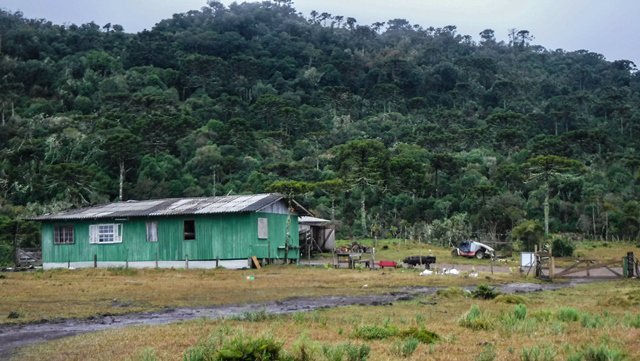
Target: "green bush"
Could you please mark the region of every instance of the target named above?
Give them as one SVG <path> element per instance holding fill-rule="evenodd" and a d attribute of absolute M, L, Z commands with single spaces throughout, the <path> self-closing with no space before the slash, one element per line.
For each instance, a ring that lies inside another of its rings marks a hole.
<path fill-rule="evenodd" d="M 400 331 L 399 335 L 403 338 L 408 339 L 413 338 L 411 339 L 416 339 L 423 343 L 428 344 L 432 344 L 436 342 L 440 339 L 440 336 L 434 332 L 421 328 L 419 329 L 415 327 L 410 328 L 405 330 Z"/>
<path fill-rule="evenodd" d="M 473 298 L 484 299 L 486 300 L 491 299 L 495 299 L 500 293 L 496 291 L 495 290 L 495 289 L 485 284 L 481 285 L 479 285 L 472 293 Z"/>
<path fill-rule="evenodd" d="M 540 244 L 544 237 L 544 230 L 542 226 L 537 221 L 531 220 L 524 220 L 512 229 L 512 237 L 522 242 L 522 251 L 533 251 L 535 246 L 536 245 Z"/>
<path fill-rule="evenodd" d="M 19 311 L 13 310 L 15 311 L 10 311 L 7 317 L 7 318 L 12 319 L 17 319 L 23 317 L 22 313 Z"/>
<path fill-rule="evenodd" d="M 567 239 L 561 238 L 555 238 L 552 243 L 552 252 L 553 256 L 562 257 L 568 257 L 572 256 L 575 250 L 575 247 L 571 241 Z"/>
<path fill-rule="evenodd" d="M 13 260 L 14 255 L 13 248 L 11 245 L 5 244 L 0 243 L 0 266 L 5 266 L 13 264 L 14 258 Z"/>
<path fill-rule="evenodd" d="M 270 361 L 279 360 L 283 344 L 267 337 L 250 338 L 240 335 L 225 343 L 215 354 L 214 361 Z"/>

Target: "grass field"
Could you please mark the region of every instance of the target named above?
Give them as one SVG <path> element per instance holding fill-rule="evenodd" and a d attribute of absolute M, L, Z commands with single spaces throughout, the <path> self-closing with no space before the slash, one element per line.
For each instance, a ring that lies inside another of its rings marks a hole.
<path fill-rule="evenodd" d="M 24 348 L 15 359 L 36 360 L 45 358 L 53 360 L 208 360 L 213 358 L 196 358 L 195 353 L 220 356 L 220 352 L 235 347 L 250 347 L 241 340 L 251 340 L 258 349 L 266 343 L 282 349 L 283 360 L 441 360 L 640 360 L 640 280 L 616 281 L 492 300 L 471 299 L 459 286 L 525 281 L 518 273 L 491 274 L 483 273 L 477 278 L 442 276 L 418 277 L 419 270 L 407 269 L 383 270 L 349 270 L 318 267 L 271 266 L 258 270 L 143 270 L 109 269 L 63 270 L 0 274 L 0 323 L 21 323 L 60 318 L 84 318 L 99 314 L 115 314 L 155 310 L 167 307 L 181 307 L 252 303 L 298 297 L 376 293 L 391 291 L 404 286 L 432 286 L 451 287 L 446 293 L 388 306 L 355 306 L 287 315 L 248 315 L 244 321 L 239 319 L 189 321 L 164 326 L 134 327 L 77 336 Z M 487 260 L 451 258 L 449 248 L 396 240 L 378 241 L 376 259 L 400 260 L 408 255 L 435 254 L 439 263 L 487 264 Z M 632 251 L 640 255 L 637 245 L 617 243 L 580 243 L 575 251 L 577 257 L 595 259 L 617 259 Z M 430 331 L 438 335 L 434 342 L 423 341 Z M 511 265 L 517 267 L 519 256 L 515 253 Z"/>
<path fill-rule="evenodd" d="M 247 315 L 246 320 L 234 319 L 213 321 L 201 320 L 151 327 L 135 327 L 78 336 L 26 348 L 16 356 L 16 360 L 59 360 L 182 360 L 234 359 L 223 357 L 231 352 L 267 345 L 282 346 L 279 359 L 286 360 L 452 360 L 640 360 L 640 345 L 637 341 L 640 336 L 640 281 L 629 280 L 579 286 L 574 288 L 483 300 L 470 298 L 460 289 L 450 288 L 439 294 L 388 306 L 354 306 L 287 315 Z"/>
<path fill-rule="evenodd" d="M 451 256 L 451 247 L 443 247 L 438 245 L 397 239 L 388 239 L 375 241 L 376 255 L 376 260 L 386 259 L 400 262 L 404 257 L 415 255 L 435 255 L 439 264 L 457 264 L 484 265 L 488 264 L 488 260 L 477 260 L 472 258 L 458 257 Z M 558 265 L 571 264 L 576 258 L 603 260 L 621 259 L 628 252 L 634 252 L 636 257 L 640 256 L 640 243 L 618 242 L 588 241 L 575 243 L 574 257 L 569 257 L 557 258 Z M 520 261 L 520 252 L 514 251 L 511 256 L 503 259 L 501 263 L 512 266 L 518 266 Z M 374 247 L 374 241 L 370 239 L 358 240 L 358 243 L 371 247 Z M 338 240 L 337 245 L 346 245 L 351 244 L 351 241 L 343 240 Z"/>
<path fill-rule="evenodd" d="M 283 299 L 291 297 L 307 297 L 323 295 L 337 295 L 384 292 L 406 286 L 433 285 L 445 286 L 489 282 L 487 279 L 470 279 L 462 277 L 435 277 L 428 280 L 418 276 L 419 270 L 349 270 L 318 267 L 278 266 L 269 266 L 259 270 L 163 270 L 103 269 L 63 270 L 40 272 L 6 273 L 0 279 L 0 323 L 18 323 L 69 317 L 82 318 L 105 313 L 116 314 L 154 310 L 166 307 L 200 306 L 251 303 Z M 517 275 L 495 274 L 491 278 L 491 282 L 505 282 L 516 279 Z M 10 319 L 6 316 L 13 312 L 16 317 Z M 255 276 L 253 281 L 247 280 L 247 276 Z"/>

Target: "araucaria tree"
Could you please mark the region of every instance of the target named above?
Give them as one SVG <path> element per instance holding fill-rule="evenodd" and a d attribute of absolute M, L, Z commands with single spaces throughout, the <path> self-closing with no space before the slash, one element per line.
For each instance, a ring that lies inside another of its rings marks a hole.
<path fill-rule="evenodd" d="M 549 217 L 550 207 L 549 203 L 550 195 L 550 181 L 565 175 L 573 173 L 583 173 L 585 168 L 583 164 L 576 160 L 554 155 L 547 155 L 543 156 L 539 156 L 529 159 L 525 165 L 529 172 L 528 180 L 534 182 L 538 182 L 543 187 L 544 195 L 544 200 L 543 204 L 544 210 L 544 229 L 545 235 L 549 235 Z"/>

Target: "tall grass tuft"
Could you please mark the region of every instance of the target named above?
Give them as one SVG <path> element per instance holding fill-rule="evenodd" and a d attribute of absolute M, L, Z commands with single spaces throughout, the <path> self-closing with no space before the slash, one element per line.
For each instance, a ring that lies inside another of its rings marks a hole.
<path fill-rule="evenodd" d="M 325 344 L 323 344 L 322 347 L 322 353 L 327 361 L 341 361 L 343 360 L 343 356 L 345 352 L 343 347 L 339 346 L 333 346 Z"/>
<path fill-rule="evenodd" d="M 593 346 L 591 345 L 586 347 L 581 351 L 573 354 L 568 357 L 566 361 L 623 361 L 627 359 L 624 353 L 619 350 L 610 347 L 606 344 L 603 343 L 598 346 Z"/>
<path fill-rule="evenodd" d="M 277 314 L 268 313 L 264 308 L 262 310 L 250 312 L 245 312 L 239 315 L 233 316 L 229 319 L 240 321 L 254 322 L 258 322 L 269 321 L 281 316 Z"/>
<path fill-rule="evenodd" d="M 511 313 L 505 315 L 501 315 L 500 320 L 501 325 L 509 332 L 519 332 L 530 333 L 535 331 L 538 326 L 538 320 L 535 318 L 527 318 L 527 312 L 528 314 L 527 307 L 523 304 L 516 305 Z"/>
<path fill-rule="evenodd" d="M 391 352 L 394 356 L 406 358 L 413 354 L 419 345 L 420 341 L 414 338 L 408 338 L 403 341 L 396 341 L 392 347 Z"/>
<path fill-rule="evenodd" d="M 306 317 L 304 313 L 302 312 L 297 312 L 292 314 L 292 319 L 297 323 L 303 323 L 306 321 Z"/>
<path fill-rule="evenodd" d="M 489 330 L 493 328 L 493 324 L 487 317 L 483 315 L 480 309 L 477 305 L 472 305 L 468 312 L 463 315 L 459 320 L 459 325 L 473 330 Z"/>
<path fill-rule="evenodd" d="M 137 359 L 140 361 L 157 361 L 157 357 L 154 349 L 152 348 L 145 348 L 140 355 L 141 356 Z"/>
<path fill-rule="evenodd" d="M 572 322 L 579 321 L 580 317 L 580 315 L 579 311 L 574 308 L 568 307 L 563 307 L 558 310 L 556 314 L 556 318 L 561 321 L 568 322 Z"/>
<path fill-rule="evenodd" d="M 523 304 L 517 304 L 514 308 L 513 315 L 516 320 L 523 320 L 526 318 L 527 314 L 527 309 L 525 305 Z"/>
<path fill-rule="evenodd" d="M 496 357 L 495 347 L 489 344 L 484 346 L 481 352 L 476 356 L 475 361 L 494 361 Z"/>
<path fill-rule="evenodd" d="M 530 317 L 535 319 L 538 321 L 545 322 L 550 321 L 555 318 L 553 312 L 549 310 L 545 309 L 543 309 L 535 312 L 531 313 Z"/>
<path fill-rule="evenodd" d="M 204 345 L 200 344 L 191 347 L 186 350 L 183 354 L 183 361 L 212 361 L 215 355 L 215 350 L 212 350 Z"/>
<path fill-rule="evenodd" d="M 356 329 L 353 334 L 354 337 L 366 340 L 382 340 L 391 337 L 396 336 L 399 332 L 397 328 L 389 325 L 382 326 L 370 325 L 364 325 L 366 326 L 361 326 Z"/>
<path fill-rule="evenodd" d="M 321 349 L 319 345 L 308 338 L 307 334 L 303 334 L 295 341 L 290 352 L 290 355 L 293 361 L 311 361 L 318 360 L 320 355 Z"/>
<path fill-rule="evenodd" d="M 583 327 L 588 328 L 593 328 L 595 329 L 600 328 L 604 325 L 604 321 L 603 320 L 600 316 L 596 315 L 592 315 L 588 313 L 582 313 L 580 316 L 580 322 Z"/>
<path fill-rule="evenodd" d="M 366 361 L 370 353 L 370 347 L 366 344 L 356 345 L 348 343 L 344 344 L 345 352 L 347 357 L 347 361 Z"/>
<path fill-rule="evenodd" d="M 214 359 L 216 361 L 235 361 L 244 360 L 267 361 L 279 360 L 282 349 L 282 343 L 268 337 L 251 338 L 240 335 L 225 343 L 216 353 Z"/>
<path fill-rule="evenodd" d="M 324 344 L 322 347 L 322 352 L 327 361 L 366 361 L 370 353 L 370 347 L 366 344 L 356 345 L 349 343 L 333 346 Z"/>
<path fill-rule="evenodd" d="M 554 361 L 556 357 L 557 353 L 553 347 L 541 347 L 535 346 L 529 349 L 523 348 L 520 358 L 521 361 Z"/>
<path fill-rule="evenodd" d="M 624 322 L 625 326 L 633 328 L 640 328 L 640 314 L 632 315 L 628 313 L 627 312 L 624 316 Z"/>

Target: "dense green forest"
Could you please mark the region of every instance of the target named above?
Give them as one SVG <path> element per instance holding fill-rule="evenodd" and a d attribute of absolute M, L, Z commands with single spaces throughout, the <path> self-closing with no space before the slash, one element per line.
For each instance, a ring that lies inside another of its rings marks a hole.
<path fill-rule="evenodd" d="M 289 0 L 269 2 L 225 5 L 211 0 L 207 6 L 160 21 L 152 30 L 131 34 L 118 24 L 55 25 L 44 19 L 25 19 L 21 13 L 0 12 L 0 239 L 6 252 L 14 242 L 27 246 L 37 245 L 37 226 L 20 220 L 25 216 L 118 200 L 233 194 L 279 191 L 293 196 L 319 216 L 339 220 L 341 237 L 407 237 L 427 241 L 477 235 L 508 241 L 515 226 L 520 233 L 533 229 L 576 234 L 586 237 L 640 239 L 640 109 L 640 75 L 630 60 L 608 61 L 596 52 L 552 50 L 535 44 L 529 31 L 512 29 L 507 42 L 497 41 L 491 28 L 479 33 L 478 41 L 457 32 L 455 26 L 437 28 L 414 25 L 402 18 L 360 25 L 356 18 L 316 11 L 306 15 L 298 13 Z"/>

